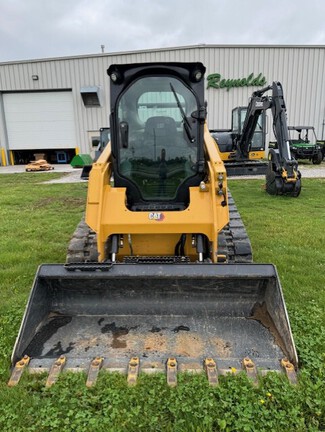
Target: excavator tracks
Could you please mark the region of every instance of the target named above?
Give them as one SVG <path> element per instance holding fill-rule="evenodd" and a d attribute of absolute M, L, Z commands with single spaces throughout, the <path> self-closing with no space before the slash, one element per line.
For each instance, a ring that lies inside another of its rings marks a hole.
<path fill-rule="evenodd" d="M 218 254 L 226 256 L 226 262 L 231 263 L 253 263 L 251 244 L 244 225 L 240 215 L 230 192 L 228 192 L 228 199 L 230 222 L 219 234 L 218 239 Z M 76 229 L 69 244 L 66 260 L 67 264 L 80 263 L 97 262 L 98 258 L 96 238 L 96 233 L 89 228 L 83 217 Z"/>

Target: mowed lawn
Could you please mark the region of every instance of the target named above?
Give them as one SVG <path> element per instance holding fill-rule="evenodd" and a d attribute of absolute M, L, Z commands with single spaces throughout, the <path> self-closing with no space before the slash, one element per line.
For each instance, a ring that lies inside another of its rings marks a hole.
<path fill-rule="evenodd" d="M 297 199 L 267 196 L 262 187 L 263 180 L 230 180 L 229 186 L 248 231 L 252 243 L 255 262 L 276 263 L 284 293 L 300 362 L 299 381 L 297 386 L 290 385 L 282 374 L 271 373 L 261 378 L 258 386 L 254 386 L 243 373 L 221 377 L 219 387 L 210 388 L 204 375 L 181 374 L 177 388 L 168 388 L 164 374 L 140 375 L 138 385 L 127 388 L 125 376 L 113 373 L 102 372 L 95 387 L 87 390 L 84 374 L 63 374 L 55 385 L 47 390 L 44 385 L 46 377 L 24 375 L 18 387 L 9 389 L 6 384 L 9 377 L 10 356 L 36 270 L 40 263 L 64 263 L 67 244 L 84 211 L 87 183 L 48 184 L 43 181 L 62 176 L 58 173 L 24 174 L 0 175 L 0 431 L 97 431 L 194 431 L 325 431 L 325 216 L 324 179 L 304 179 L 301 196 Z"/>

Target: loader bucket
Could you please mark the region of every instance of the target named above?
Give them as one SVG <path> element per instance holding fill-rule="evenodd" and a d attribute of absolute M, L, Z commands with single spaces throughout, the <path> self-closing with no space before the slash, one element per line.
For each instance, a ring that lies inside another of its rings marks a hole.
<path fill-rule="evenodd" d="M 87 371 L 92 360 L 97 357 L 103 358 L 103 369 L 126 371 L 131 358 L 138 358 L 141 371 L 165 370 L 167 358 L 176 359 L 179 370 L 202 370 L 204 359 L 211 358 L 216 362 L 219 373 L 243 369 L 243 359 L 251 359 L 259 372 L 281 369 L 281 359 L 286 358 L 297 368 L 297 357 L 277 272 L 273 265 L 265 264 L 129 264 L 102 265 L 88 267 L 84 265 L 78 270 L 72 270 L 62 265 L 42 265 L 38 270 L 12 357 L 12 365 L 25 356 L 30 356 L 29 371 L 50 370 L 52 363 L 62 355 L 65 359 L 65 369 Z"/>

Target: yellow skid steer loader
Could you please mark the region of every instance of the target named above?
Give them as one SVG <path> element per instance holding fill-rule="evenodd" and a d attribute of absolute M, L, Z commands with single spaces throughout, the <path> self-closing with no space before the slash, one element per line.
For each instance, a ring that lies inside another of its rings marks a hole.
<path fill-rule="evenodd" d="M 204 66 L 200 63 L 150 63 L 144 64 L 112 65 L 108 70 L 111 84 L 111 139 L 90 172 L 85 221 L 80 223 L 71 241 L 66 265 L 42 265 L 38 270 L 12 357 L 13 370 L 10 386 L 17 383 L 24 368 L 34 371 L 48 370 L 49 374 L 48 385 L 53 384 L 61 370 L 84 370 L 88 373 L 87 386 L 94 383 L 100 368 L 127 372 L 129 383 L 134 383 L 139 371 L 167 371 L 168 384 L 175 385 L 177 371 L 196 371 L 206 369 L 210 383 L 216 383 L 218 374 L 243 369 L 256 380 L 258 373 L 285 368 L 289 377 L 293 380 L 298 361 L 279 279 L 275 267 L 270 264 L 253 264 L 250 243 L 232 197 L 228 192 L 225 168 L 206 123 L 207 107 L 204 100 Z M 292 180 L 287 187 L 295 186 Z"/>

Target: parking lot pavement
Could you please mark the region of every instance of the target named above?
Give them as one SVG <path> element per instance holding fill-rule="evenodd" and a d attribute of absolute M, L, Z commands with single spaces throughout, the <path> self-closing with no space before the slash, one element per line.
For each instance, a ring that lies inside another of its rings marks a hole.
<path fill-rule="evenodd" d="M 69 183 L 84 182 L 80 179 L 82 168 L 74 168 L 69 164 L 52 164 L 55 170 L 47 171 L 32 172 L 28 175 L 41 175 L 41 181 L 45 183 Z M 25 165 L 16 165 L 12 166 L 5 166 L 7 167 L 0 166 L 0 174 L 4 174 L 25 173 Z M 46 181 L 46 174 L 53 173 L 62 173 L 62 177 Z"/>
<path fill-rule="evenodd" d="M 307 165 L 299 164 L 298 168 L 301 173 L 302 178 L 325 178 L 325 161 L 320 165 Z M 266 177 L 263 175 L 259 175 L 255 176 L 249 175 L 251 176 L 228 176 L 228 179 L 234 180 L 249 179 L 263 179 Z"/>
<path fill-rule="evenodd" d="M 299 165 L 299 169 L 303 178 L 325 178 L 325 162 L 321 163 L 323 164 L 317 165 Z"/>
<path fill-rule="evenodd" d="M 63 174 L 65 173 L 68 174 L 61 177 L 63 178 L 47 181 L 50 183 L 60 183 L 75 182 L 84 181 L 80 179 L 81 168 L 74 168 L 69 164 L 54 164 L 54 171 L 45 171 L 34 173 L 30 173 L 31 175 L 36 174 L 40 174 L 45 175 L 49 172 L 58 172 Z M 302 178 L 325 178 L 325 160 L 319 165 L 315 165 L 299 164 L 299 169 L 302 175 Z M 4 174 L 21 173 L 25 172 L 25 165 L 15 165 L 13 166 L 5 166 L 7 167 L 0 166 L 0 174 Z M 239 180 L 242 179 L 262 179 L 265 177 L 262 175 L 260 176 L 249 176 L 229 177 L 229 179 Z"/>
<path fill-rule="evenodd" d="M 25 165 L 13 165 L 11 166 L 0 166 L 0 174 L 4 174 L 21 173 L 25 172 Z M 54 168 L 54 170 L 48 172 L 59 172 L 66 173 L 75 171 L 77 169 L 73 168 L 70 164 L 51 164 Z M 41 174 L 46 173 L 45 171 L 44 171 L 37 172 Z"/>

